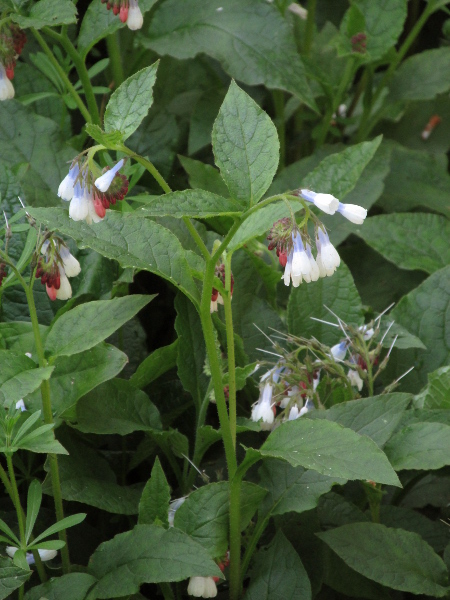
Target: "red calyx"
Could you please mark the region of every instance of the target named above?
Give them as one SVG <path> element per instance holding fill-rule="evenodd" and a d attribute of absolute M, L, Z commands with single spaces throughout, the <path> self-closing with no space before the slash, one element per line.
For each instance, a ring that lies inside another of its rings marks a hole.
<path fill-rule="evenodd" d="M 120 10 L 119 17 L 122 23 L 126 23 L 128 16 L 128 7 L 126 6 L 121 6 Z"/>
<path fill-rule="evenodd" d="M 284 268 L 286 266 L 287 262 L 287 252 L 278 252 L 277 250 L 277 253 L 279 260 L 280 265 Z"/>
<path fill-rule="evenodd" d="M 213 302 L 217 301 L 219 293 L 214 287 L 212 290 L 211 301 Z"/>
<path fill-rule="evenodd" d="M 94 198 L 94 208 L 96 213 L 99 217 L 103 219 L 105 216 L 106 212 L 106 208 L 110 207 L 109 206 L 109 203 L 105 198 L 105 202 L 106 204 L 107 202 L 108 206 L 105 206 L 101 199 L 99 197 L 95 195 Z"/>

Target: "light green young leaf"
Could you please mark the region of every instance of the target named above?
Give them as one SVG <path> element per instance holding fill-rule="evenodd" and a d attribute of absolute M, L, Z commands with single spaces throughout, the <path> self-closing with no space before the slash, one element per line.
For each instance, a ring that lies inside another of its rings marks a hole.
<path fill-rule="evenodd" d="M 168 528 L 168 514 L 170 498 L 170 488 L 161 465 L 158 457 L 156 457 L 152 470 L 151 477 L 147 482 L 142 493 L 139 505 L 139 509 L 138 524 L 161 524 Z"/>
<path fill-rule="evenodd" d="M 13 439 L 11 444 L 10 451 L 15 452 L 20 449 L 26 450 L 37 453 L 67 454 L 66 449 L 55 439 L 53 431 L 54 424 L 46 424 L 36 428 L 19 440 Z"/>
<path fill-rule="evenodd" d="M 90 559 L 89 572 L 99 580 L 93 590 L 93 597 L 100 599 L 125 596 L 138 592 L 140 584 L 145 583 L 180 581 L 191 576 L 214 576 L 223 577 L 219 568 L 209 556 L 203 547 L 183 532 L 175 528 L 166 529 L 153 525 L 138 525 L 132 530 L 118 535 L 99 546 Z"/>
<path fill-rule="evenodd" d="M 147 114 L 153 102 L 153 89 L 156 79 L 156 73 L 159 62 L 158 60 L 156 63 L 137 72 L 130 76 L 127 80 L 123 82 L 110 98 L 105 111 L 104 127 L 106 133 L 118 131 L 122 133 L 124 140 L 128 138 L 138 127 Z"/>
<path fill-rule="evenodd" d="M 28 491 L 26 516 L 25 539 L 27 543 L 30 537 L 39 512 L 41 504 L 42 498 L 42 488 L 40 482 L 36 480 L 33 480 L 30 485 Z"/>
<path fill-rule="evenodd" d="M 36 546 L 43 540 L 48 537 L 58 532 L 80 524 L 87 517 L 86 513 L 81 513 L 73 515 L 64 518 L 45 530 L 45 531 L 34 539 L 32 543 Z"/>
<path fill-rule="evenodd" d="M 169 345 L 159 348 L 149 355 L 139 366 L 134 374 L 130 377 L 130 382 L 135 388 L 142 389 L 169 370 L 175 367 L 176 365 L 178 353 L 178 339 Z"/>
<path fill-rule="evenodd" d="M 162 426 L 158 410 L 143 391 L 136 389 L 128 380 L 114 379 L 100 385 L 78 401 L 76 409 L 78 428 L 85 433 L 110 434 L 126 435 L 134 431 L 145 431 L 155 429 L 160 430 Z"/>
<path fill-rule="evenodd" d="M 279 597 L 285 600 L 292 600 L 296 599 L 311 600 L 312 596 L 311 585 L 307 573 L 299 556 L 294 548 L 281 531 L 278 531 L 269 546 L 259 551 L 255 558 L 255 564 L 251 576 L 250 584 L 245 594 L 246 600 L 274 600 Z"/>
<path fill-rule="evenodd" d="M 45 346 L 46 350 L 54 357 L 65 355 L 70 356 L 90 349 L 108 337 L 134 316 L 155 297 L 153 296 L 134 295 L 108 300 L 90 302 L 78 306 L 62 315 L 55 323 L 48 334 Z"/>
<path fill-rule="evenodd" d="M 444 597 L 448 591 L 447 570 L 442 560 L 419 535 L 400 529 L 391 529 L 377 523 L 353 523 L 322 533 L 315 534 L 321 539 L 353 569 L 366 577 L 394 589 L 419 594 L 425 594 L 434 597 Z"/>
<path fill-rule="evenodd" d="M 450 89 L 450 48 L 446 47 L 442 47 L 436 49 L 426 50 L 412 56 L 403 62 L 397 70 L 389 86 L 389 101 L 420 100 L 432 99 L 438 94 L 446 92 Z"/>
<path fill-rule="evenodd" d="M 391 438 L 387 443 L 385 447 L 385 451 L 392 465 L 397 471 L 405 469 L 426 470 L 434 470 L 450 464 L 450 456 L 448 450 L 450 446 L 450 426 L 442 423 L 432 422 L 425 423 L 414 423 L 402 429 Z"/>
<path fill-rule="evenodd" d="M 20 541 L 7 524 L 1 519 L 0 520 L 0 531 L 1 531 L 7 535 L 9 539 L 16 543 L 17 547 L 21 546 L 20 545 Z"/>
<path fill-rule="evenodd" d="M 11 559 L 4 558 L 0 558 L 0 600 L 4 600 L 11 597 L 12 593 L 19 588 L 28 580 L 32 573 L 30 569 L 23 569 L 14 565 Z"/>
<path fill-rule="evenodd" d="M 59 577 L 55 577 L 44 583 L 33 587 L 26 592 L 25 600 L 40 600 L 45 597 L 48 600 L 85 600 L 89 590 L 96 582 L 95 578 L 87 573 L 70 573 Z"/>
<path fill-rule="evenodd" d="M 76 22 L 77 11 L 74 3 L 70 0 L 41 0 L 32 6 L 28 16 L 24 16 L 17 13 L 11 13 L 11 19 L 23 29 L 32 27 L 36 29 L 40 29 L 46 26 L 66 25 L 71 24 Z"/>
<path fill-rule="evenodd" d="M 232 81 L 213 127 L 212 140 L 215 161 L 221 172 L 222 177 L 227 185 L 233 197 L 251 205 L 257 202 L 263 195 L 271 183 L 277 169 L 279 158 L 279 143 L 276 128 L 266 113 L 242 90 Z"/>
<path fill-rule="evenodd" d="M 145 206 L 137 211 L 137 215 L 155 217 L 170 216 L 176 218 L 190 217 L 195 218 L 207 218 L 224 215 L 237 215 L 241 212 L 242 208 L 236 201 L 219 196 L 206 191 L 197 189 L 174 192 L 160 196 L 145 197 Z M 128 199 L 139 201 L 139 196 Z"/>
<path fill-rule="evenodd" d="M 113 211 L 109 212 L 106 219 L 92 227 L 83 222 L 75 222 L 70 219 L 68 213 L 62 209 L 30 209 L 30 213 L 41 223 L 45 224 L 50 230 L 56 230 L 74 239 L 80 247 L 89 247 L 106 257 L 117 260 L 121 266 L 138 268 L 153 272 L 166 279 L 185 293 L 195 303 L 199 301 L 200 297 L 198 289 L 191 276 L 189 267 L 185 257 L 185 252 L 176 236 L 163 226 L 149 219 L 144 219 L 133 213 L 120 213 Z"/>
<path fill-rule="evenodd" d="M 227 0 L 226 6 L 221 0 L 211 0 L 206 4 L 201 0 L 185 0 L 181 6 L 177 0 L 170 0 L 159 5 L 156 9 L 146 38 L 141 39 L 142 44 L 153 49 L 161 55 L 168 54 L 178 59 L 194 58 L 197 54 L 205 53 L 219 61 L 224 69 L 233 77 L 249 85 L 263 84 L 269 88 L 289 91 L 310 107 L 315 108 L 314 100 L 306 80 L 304 67 L 298 54 L 292 30 L 275 6 L 255 0 L 248 0 L 244 3 L 239 0 Z"/>
<path fill-rule="evenodd" d="M 428 374 L 428 384 L 414 399 L 414 406 L 418 408 L 442 408 L 446 409 L 450 408 L 450 366 L 444 366 L 432 373 Z"/>
<path fill-rule="evenodd" d="M 49 379 L 53 371 L 53 367 L 37 368 L 36 363 L 25 355 L 20 353 L 7 350 L 0 350 L 0 362 L 1 366 L 0 377 L 0 391 L 3 395 L 7 403 L 16 402 L 35 390 L 41 385 L 42 381 Z"/>
<path fill-rule="evenodd" d="M 373 216 L 366 220 L 363 226 L 357 228 L 355 232 L 367 243 L 381 254 L 400 268 L 409 269 L 417 269 L 432 273 L 450 263 L 450 248 L 448 242 L 450 238 L 450 222 L 444 217 L 430 213 L 404 213 Z M 420 254 L 416 251 L 420 246 Z M 414 231 L 414 237 L 410 233 Z"/>
<path fill-rule="evenodd" d="M 44 550 L 59 550 L 65 546 L 65 542 L 61 540 L 51 540 L 44 542 L 39 542 L 36 546 L 33 541 L 33 543 L 27 547 L 27 550 L 43 549 Z"/>
<path fill-rule="evenodd" d="M 97 125 L 92 123 L 87 123 L 85 127 L 85 131 L 99 144 L 101 144 L 111 149 L 116 147 L 120 148 L 123 142 L 123 135 L 121 131 L 116 130 L 106 133 Z"/>

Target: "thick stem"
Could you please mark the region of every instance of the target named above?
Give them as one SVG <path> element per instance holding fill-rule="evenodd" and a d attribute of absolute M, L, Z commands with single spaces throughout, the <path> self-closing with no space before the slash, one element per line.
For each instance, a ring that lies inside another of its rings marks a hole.
<path fill-rule="evenodd" d="M 158 183 L 165 193 L 169 193 L 172 191 L 170 187 L 156 168 L 150 161 L 136 154 L 131 150 L 124 146 L 119 149 L 140 164 L 145 167 Z"/>
<path fill-rule="evenodd" d="M 117 87 L 125 80 L 124 71 L 122 63 L 118 35 L 118 31 L 107 36 L 106 39 L 108 53 L 110 60 L 110 67 L 112 75 L 114 82 L 114 86 Z"/>
<path fill-rule="evenodd" d="M 316 4 L 316 0 L 308 0 L 307 11 L 307 16 L 304 41 L 303 52 L 305 56 L 309 55 L 311 50 L 314 34 L 315 20 Z"/>
<path fill-rule="evenodd" d="M 269 512 L 264 518 L 260 518 L 257 523 L 245 552 L 242 563 L 242 581 L 246 574 L 250 564 L 251 559 L 253 555 L 257 545 L 269 522 L 271 516 Z"/>
<path fill-rule="evenodd" d="M 278 168 L 280 170 L 284 168 L 286 159 L 286 146 L 285 123 L 285 115 L 284 108 L 285 110 L 284 92 L 281 90 L 274 90 L 272 94 L 275 110 L 275 121 L 279 139 L 280 147 L 280 156 Z"/>
<path fill-rule="evenodd" d="M 240 574 L 241 560 L 241 530 L 240 526 L 241 486 L 241 477 L 235 477 L 229 482 L 230 488 L 229 504 L 230 506 L 230 600 L 239 600 L 241 596 L 241 578 Z"/>
<path fill-rule="evenodd" d="M 31 28 L 32 33 L 58 73 L 61 78 L 64 82 L 68 90 L 80 111 L 87 122 L 93 122 L 90 113 L 64 71 L 48 46 L 44 39 L 36 29 Z"/>
<path fill-rule="evenodd" d="M 236 382 L 235 359 L 234 334 L 233 327 L 231 301 L 231 263 L 232 253 L 230 252 L 226 258 L 225 287 L 226 294 L 223 297 L 225 316 L 227 347 L 228 369 L 229 405 L 228 414 L 229 412 L 230 429 L 234 447 L 236 447 Z"/>
<path fill-rule="evenodd" d="M 6 456 L 9 478 L 11 485 L 13 497 L 13 501 L 16 511 L 18 522 L 20 538 L 21 545 L 24 549 L 26 546 L 25 527 L 25 523 L 20 501 L 20 498 L 16 481 L 12 459 L 12 456 L 8 454 Z"/>

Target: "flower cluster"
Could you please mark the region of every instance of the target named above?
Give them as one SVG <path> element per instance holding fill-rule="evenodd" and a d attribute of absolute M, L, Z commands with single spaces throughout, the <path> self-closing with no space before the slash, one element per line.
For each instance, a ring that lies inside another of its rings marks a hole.
<path fill-rule="evenodd" d="M 356 53 L 365 54 L 367 45 L 367 36 L 364 32 L 360 32 L 352 36 L 351 41 L 352 51 Z"/>
<path fill-rule="evenodd" d="M 53 559 L 57 554 L 57 550 L 38 549 L 38 551 L 41 561 L 45 562 Z M 12 559 L 19 548 L 11 546 L 6 546 L 6 552 Z M 26 560 L 29 566 L 35 564 L 35 560 L 33 554 L 30 552 L 26 552 Z"/>
<path fill-rule="evenodd" d="M 223 304 L 223 300 L 222 296 L 217 289 L 213 287 L 212 290 L 210 308 L 211 313 L 218 311 L 218 304 Z M 222 263 L 216 267 L 215 272 L 215 276 L 221 281 L 223 286 L 225 287 L 225 264 Z M 230 298 L 232 297 L 234 285 L 234 280 L 233 275 L 231 272 L 230 291 Z"/>
<path fill-rule="evenodd" d="M 190 578 L 187 591 L 189 595 L 196 597 L 207 598 L 212 598 L 216 597 L 218 592 L 216 584 L 218 583 L 219 579 L 218 577 L 194 577 L 196 576 Z M 229 564 L 229 552 L 226 556 L 217 563 L 222 573 Z"/>
<path fill-rule="evenodd" d="M 359 205 L 347 204 L 341 202 L 331 194 L 316 193 L 307 189 L 300 189 L 297 195 L 301 197 L 305 200 L 312 203 L 323 212 L 330 215 L 334 215 L 337 211 L 348 220 L 355 224 L 362 225 L 367 215 L 367 210 Z"/>
<path fill-rule="evenodd" d="M 128 181 L 126 177 L 118 172 L 125 162 L 122 158 L 114 167 L 106 169 L 102 175 L 93 181 L 93 175 L 87 167 L 80 167 L 77 161 L 72 164 L 68 174 L 61 183 L 58 189 L 58 196 L 65 201 L 70 201 L 69 216 L 75 221 L 85 220 L 88 224 L 100 222 L 105 216 L 106 210 L 109 206 L 124 198 L 128 190 Z"/>
<path fill-rule="evenodd" d="M 11 99 L 15 96 L 15 91 L 11 81 L 14 76 L 14 71 L 17 59 L 21 53 L 26 42 L 26 34 L 16 24 L 10 23 L 3 26 L 0 32 L 0 101 Z"/>
<path fill-rule="evenodd" d="M 35 276 L 41 279 L 41 283 L 46 286 L 46 290 L 48 295 L 51 300 L 66 300 L 72 297 L 72 289 L 68 277 L 73 277 L 79 274 L 81 270 L 79 262 L 70 252 L 60 239 L 56 238 L 45 241 L 42 245 L 41 250 L 43 257 L 39 258 Z"/>
<path fill-rule="evenodd" d="M 361 391 L 363 387 L 364 381 L 367 371 L 367 363 L 365 358 L 355 350 L 353 351 L 350 350 L 350 355 L 349 362 L 356 367 L 352 368 L 349 368 L 347 375 L 351 385 Z M 347 351 L 350 349 L 352 342 L 351 338 L 347 338 L 330 348 L 330 353 L 336 362 L 341 362 L 346 359 Z M 373 327 L 368 328 L 366 325 L 359 327 L 359 331 L 362 336 L 364 341 L 368 341 L 373 337 L 374 333 Z M 373 356 L 372 359 L 373 364 L 377 364 L 378 360 L 377 356 Z"/>
<path fill-rule="evenodd" d="M 108 10 L 112 9 L 114 15 L 118 15 L 123 24 L 125 22 L 130 30 L 137 30 L 142 28 L 143 22 L 143 16 L 138 4 L 138 0 L 101 0 L 102 3 L 106 4 Z"/>

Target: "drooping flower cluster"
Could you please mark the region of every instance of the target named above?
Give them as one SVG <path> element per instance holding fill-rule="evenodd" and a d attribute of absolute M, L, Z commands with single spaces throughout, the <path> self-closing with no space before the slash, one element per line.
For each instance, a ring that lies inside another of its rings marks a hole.
<path fill-rule="evenodd" d="M 202 598 L 215 598 L 218 592 L 216 584 L 220 581 L 218 577 L 200 577 L 198 576 L 190 578 L 187 591 L 189 595 Z M 225 557 L 216 561 L 222 573 L 229 564 L 229 554 L 228 551 Z"/>
<path fill-rule="evenodd" d="M 210 311 L 212 313 L 218 311 L 218 304 L 223 304 L 223 298 L 217 289 L 213 287 L 211 296 Z M 222 264 L 217 265 L 215 271 L 215 276 L 221 281 L 223 286 L 225 287 L 225 264 L 221 263 Z M 232 298 L 233 291 L 234 285 L 234 280 L 233 275 L 231 272 L 230 289 L 230 298 Z"/>
<path fill-rule="evenodd" d="M 125 22 L 130 30 L 137 30 L 142 28 L 143 22 L 143 16 L 138 4 L 138 0 L 100 0 L 104 5 L 105 3 L 108 10 L 112 9 L 114 15 L 118 15 L 123 24 Z"/>
<path fill-rule="evenodd" d="M 351 385 L 361 391 L 363 387 L 364 381 L 361 375 L 364 377 L 367 372 L 367 363 L 361 354 L 355 350 L 350 352 L 349 362 L 355 366 L 355 368 L 349 368 L 347 375 Z M 347 338 L 330 348 L 330 352 L 335 361 L 340 362 L 344 361 L 346 358 L 347 352 L 350 348 L 352 339 Z M 373 337 L 374 333 L 373 327 L 368 328 L 366 325 L 359 327 L 359 331 L 362 335 L 364 341 L 368 341 Z M 373 356 L 372 359 L 373 364 L 377 364 L 378 360 L 377 356 Z"/>
<path fill-rule="evenodd" d="M 70 201 L 69 216 L 75 221 L 85 220 L 88 224 L 100 222 L 105 216 L 106 210 L 109 206 L 124 198 L 128 190 L 128 181 L 126 177 L 118 172 L 125 162 L 122 158 L 114 167 L 106 169 L 102 175 L 93 181 L 93 175 L 87 166 L 80 167 L 78 161 L 73 162 L 68 174 L 61 183 L 58 189 L 58 196 L 65 201 Z"/>
<path fill-rule="evenodd" d="M 11 81 L 14 76 L 14 71 L 17 59 L 21 53 L 26 42 L 26 36 L 23 30 L 14 23 L 9 23 L 2 26 L 0 30 L 0 101 L 11 99 L 15 96 L 15 91 Z"/>
<path fill-rule="evenodd" d="M 78 260 L 71 254 L 69 250 L 59 238 L 53 238 L 43 242 L 40 253 L 44 256 L 39 259 L 35 277 L 41 279 L 41 283 L 46 286 L 46 290 L 48 295 L 51 300 L 66 300 L 72 297 L 72 289 L 68 278 L 73 277 L 79 274 L 81 270 Z"/>
<path fill-rule="evenodd" d="M 367 210 L 359 205 L 347 204 L 341 202 L 331 194 L 316 193 L 307 189 L 300 189 L 297 195 L 301 196 L 305 200 L 312 203 L 323 212 L 330 215 L 334 215 L 337 212 L 353 223 L 360 225 L 362 225 L 367 215 Z"/>

